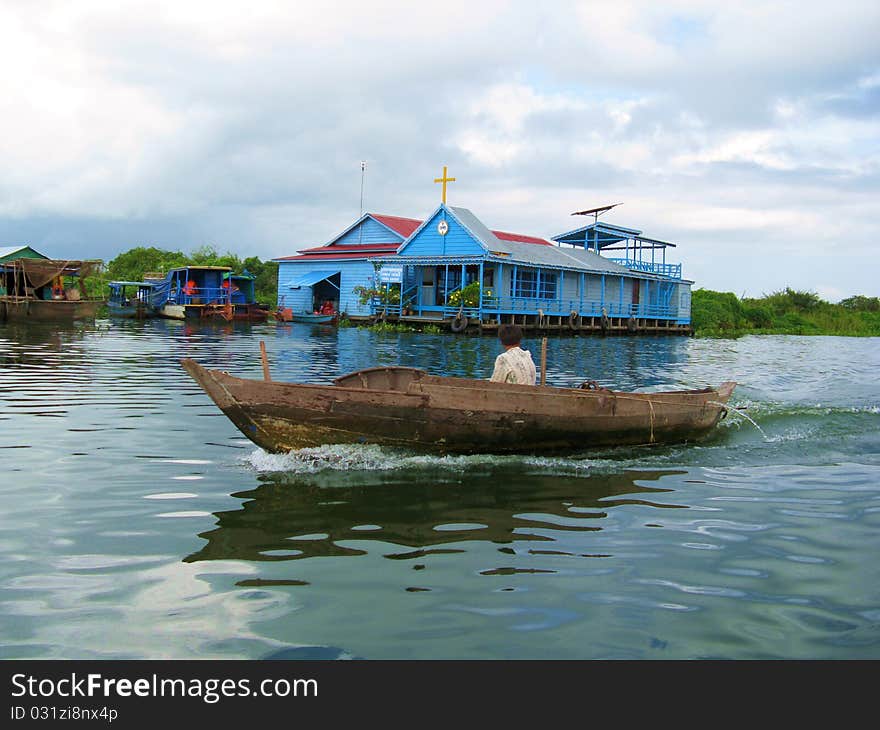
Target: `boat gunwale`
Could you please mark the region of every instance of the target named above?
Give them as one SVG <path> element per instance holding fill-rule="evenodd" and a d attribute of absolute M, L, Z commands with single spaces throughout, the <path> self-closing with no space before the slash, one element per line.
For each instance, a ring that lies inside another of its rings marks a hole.
<path fill-rule="evenodd" d="M 427 374 L 412 381 L 406 389 L 384 389 L 344 386 L 333 383 L 297 383 L 285 381 L 265 380 L 235 376 L 224 370 L 206 368 L 189 358 L 184 358 L 191 361 L 206 373 L 218 375 L 236 381 L 244 386 L 267 386 L 295 390 L 310 390 L 327 393 L 363 394 L 424 397 L 430 394 L 419 390 L 419 386 L 488 392 L 494 391 L 524 394 L 555 398 L 586 398 L 590 399 L 614 397 L 647 401 L 660 397 L 664 405 L 679 405 L 689 407 L 702 407 L 710 404 L 705 399 L 697 398 L 697 402 L 679 401 L 674 397 L 705 396 L 729 397 L 736 384 L 732 381 L 726 381 L 718 386 L 694 390 L 638 392 L 599 389 L 595 390 L 543 385 L 525 385 Z M 361 373 L 393 369 L 380 366 L 352 372 L 340 377 L 345 378 Z M 416 368 L 411 368 L 415 371 L 426 372 Z M 725 394 L 725 390 L 729 387 L 730 392 Z M 726 406 L 719 403 L 718 408 Z"/>

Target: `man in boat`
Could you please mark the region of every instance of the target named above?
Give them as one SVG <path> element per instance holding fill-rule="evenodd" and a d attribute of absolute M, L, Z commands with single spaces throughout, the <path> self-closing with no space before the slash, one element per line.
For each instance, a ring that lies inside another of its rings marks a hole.
<path fill-rule="evenodd" d="M 335 310 L 333 304 L 330 300 L 325 300 L 319 311 L 320 314 L 326 315 L 335 314 Z"/>
<path fill-rule="evenodd" d="M 499 327 L 498 336 L 506 351 L 497 356 L 493 373 L 490 380 L 494 382 L 501 382 L 531 385 L 536 385 L 536 368 L 530 352 L 522 349 L 520 345 L 522 338 L 522 329 L 518 325 L 510 324 L 503 324 Z"/>

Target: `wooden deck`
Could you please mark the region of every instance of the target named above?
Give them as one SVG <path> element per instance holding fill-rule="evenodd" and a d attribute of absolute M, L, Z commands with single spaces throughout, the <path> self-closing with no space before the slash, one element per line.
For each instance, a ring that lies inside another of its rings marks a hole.
<path fill-rule="evenodd" d="M 689 324 L 680 324 L 668 320 L 648 318 L 631 319 L 620 317 L 608 317 L 607 327 L 603 329 L 601 317 L 583 317 L 577 327 L 570 326 L 568 317 L 547 315 L 543 316 L 520 314 L 505 314 L 500 317 L 500 324 L 517 324 L 526 332 L 534 332 L 546 334 L 565 335 L 617 336 L 622 335 L 664 335 L 693 336 L 693 327 Z M 415 325 L 433 325 L 451 331 L 452 320 L 420 316 L 399 316 L 389 313 L 384 320 L 388 322 Z M 471 320 L 463 334 L 482 334 L 495 335 L 499 325 L 498 319 L 494 317 L 480 322 Z M 375 317 L 350 315 L 348 319 L 355 324 L 370 324 L 376 322 Z"/>

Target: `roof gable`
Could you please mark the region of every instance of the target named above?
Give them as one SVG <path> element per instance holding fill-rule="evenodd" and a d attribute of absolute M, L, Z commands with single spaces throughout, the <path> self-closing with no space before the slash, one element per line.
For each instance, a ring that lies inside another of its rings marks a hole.
<path fill-rule="evenodd" d="M 412 234 L 398 249 L 398 255 L 409 256 L 485 256 L 499 240 L 468 209 L 458 208 L 450 208 L 442 203 Z M 446 233 L 440 233 L 441 220 L 446 222 Z"/>
<path fill-rule="evenodd" d="M 37 251 L 28 245 L 20 245 L 18 246 L 12 246 L 0 247 L 0 262 L 9 261 L 20 258 L 31 258 L 48 259 L 48 257 Z"/>
<path fill-rule="evenodd" d="M 326 247 L 385 243 L 396 246 L 406 239 L 421 222 L 415 219 L 366 213 L 328 243 Z"/>

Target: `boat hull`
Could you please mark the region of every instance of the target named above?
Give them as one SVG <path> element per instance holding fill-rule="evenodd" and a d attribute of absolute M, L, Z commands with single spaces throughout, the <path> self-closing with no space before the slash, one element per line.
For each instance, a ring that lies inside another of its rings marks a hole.
<path fill-rule="evenodd" d="M 154 308 L 146 305 L 122 305 L 108 302 L 108 315 L 115 318 L 140 319 L 152 318 L 157 316 Z"/>
<path fill-rule="evenodd" d="M 368 443 L 452 453 L 541 453 L 585 450 L 596 447 L 678 442 L 703 438 L 726 412 L 725 404 L 736 384 L 726 383 L 714 390 L 642 394 L 517 385 L 423 375 L 385 390 L 357 387 L 309 385 L 240 379 L 220 371 L 206 369 L 189 359 L 181 361 L 184 367 L 245 436 L 268 452 L 284 452 L 327 444 Z"/>
<path fill-rule="evenodd" d="M 174 319 L 185 320 L 185 306 L 176 304 L 164 304 L 159 309 L 159 315 L 164 318 Z"/>
<path fill-rule="evenodd" d="M 317 324 L 333 324 L 337 316 L 335 314 L 323 315 L 318 314 L 294 313 L 289 318 L 282 321 L 288 321 L 300 323 Z"/>
<path fill-rule="evenodd" d="M 15 299 L 5 299 L 6 320 L 11 321 L 72 321 L 82 319 L 94 319 L 99 309 L 105 302 L 101 300 L 61 300 Z"/>
<path fill-rule="evenodd" d="M 269 309 L 258 304 L 234 304 L 233 319 L 236 321 L 266 322 L 270 314 Z"/>
<path fill-rule="evenodd" d="M 160 317 L 180 320 L 200 318 L 202 315 L 203 305 L 189 305 L 170 303 L 166 303 L 159 308 L 158 312 Z"/>

